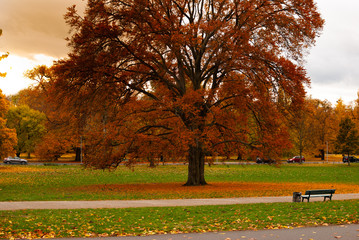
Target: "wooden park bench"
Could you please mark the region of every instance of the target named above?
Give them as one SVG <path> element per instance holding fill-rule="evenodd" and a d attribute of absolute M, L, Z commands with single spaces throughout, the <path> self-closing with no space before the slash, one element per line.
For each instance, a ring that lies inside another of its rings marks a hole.
<path fill-rule="evenodd" d="M 304 195 L 301 195 L 303 203 L 304 199 L 307 199 L 307 202 L 309 202 L 309 199 L 312 197 L 324 197 L 324 202 L 326 199 L 327 198 L 332 199 L 332 195 L 335 193 L 335 189 L 325 189 L 321 190 L 307 190 Z"/>

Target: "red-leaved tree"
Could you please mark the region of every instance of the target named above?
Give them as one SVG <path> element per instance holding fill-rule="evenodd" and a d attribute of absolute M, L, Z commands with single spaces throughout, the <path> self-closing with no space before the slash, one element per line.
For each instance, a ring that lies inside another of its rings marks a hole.
<path fill-rule="evenodd" d="M 287 132 L 281 121 L 281 112 L 278 106 L 278 92 L 281 91 L 294 107 L 301 104 L 305 95 L 304 85 L 310 83 L 302 66 L 303 55 L 308 47 L 312 46 L 324 23 L 313 0 L 89 0 L 84 18 L 77 14 L 75 7 L 70 8 L 66 18 L 73 32 L 69 42 L 71 50 L 67 58 L 57 62 L 55 68 L 56 78 L 53 84 L 53 95 L 62 99 L 62 104 L 85 115 L 83 130 L 87 153 L 86 160 L 88 164 L 107 168 L 127 154 L 145 157 L 158 155 L 184 157 L 188 159 L 188 179 L 186 185 L 205 185 L 204 166 L 206 154 L 237 154 L 239 149 L 245 146 L 267 156 L 274 156 L 289 145 Z"/>

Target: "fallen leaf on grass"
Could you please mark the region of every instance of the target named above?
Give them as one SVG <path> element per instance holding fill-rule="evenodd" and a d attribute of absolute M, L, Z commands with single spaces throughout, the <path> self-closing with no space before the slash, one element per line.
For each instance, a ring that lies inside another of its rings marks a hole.
<path fill-rule="evenodd" d="M 45 172 L 54 171 L 54 170 L 46 168 L 34 168 L 27 166 L 26 167 L 22 166 L 0 166 L 0 172 L 11 173 L 17 173 L 34 172 Z"/>
<path fill-rule="evenodd" d="M 328 188 L 328 184 L 318 183 L 275 183 L 237 182 L 216 182 L 205 186 L 195 187 L 184 187 L 182 183 L 158 183 L 154 184 L 150 183 L 142 184 L 111 184 L 101 185 L 103 184 L 81 186 L 65 188 L 64 191 L 71 193 L 74 192 L 82 192 L 107 194 L 130 193 L 134 192 L 146 195 L 150 194 L 154 196 L 156 195 L 160 196 L 165 195 L 170 198 L 177 197 L 180 195 L 184 198 L 196 198 L 201 197 L 205 198 L 218 197 L 244 197 L 267 196 L 286 196 L 290 195 L 294 192 L 299 190 L 304 191 L 309 188 L 323 189 Z M 333 187 L 340 189 L 341 193 L 359 192 L 359 185 L 347 184 L 337 184 Z"/>

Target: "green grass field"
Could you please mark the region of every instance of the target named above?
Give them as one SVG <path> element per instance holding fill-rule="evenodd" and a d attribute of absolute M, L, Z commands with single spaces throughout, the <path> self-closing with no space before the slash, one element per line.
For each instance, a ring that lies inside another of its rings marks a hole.
<path fill-rule="evenodd" d="M 358 223 L 359 215 L 358 211 L 359 201 L 340 201 L 305 203 L 284 203 L 214 206 L 155 208 L 109 209 L 54 210 L 0 211 L 0 239 L 23 238 L 78 237 L 111 236 L 142 235 L 197 232 L 222 231 L 289 228 L 305 226 L 313 226 L 333 224 L 343 224 Z"/>
<path fill-rule="evenodd" d="M 41 200 L 74 200 L 176 198 L 225 197 L 276 195 L 291 194 L 291 186 L 309 188 L 319 186 L 336 186 L 339 192 L 346 188 L 354 192 L 359 192 L 359 165 L 321 165 L 282 165 L 278 166 L 258 165 L 218 165 L 206 168 L 206 179 L 210 185 L 199 187 L 182 187 L 186 179 L 187 166 L 179 165 L 159 166 L 153 169 L 145 166 L 136 166 L 133 170 L 122 166 L 114 171 L 91 170 L 76 166 L 0 166 L 0 201 Z M 335 224 L 359 223 L 359 199 L 351 201 L 339 201 L 304 203 L 284 203 L 212 206 L 155 208 L 102 209 L 42 210 L 0 211 L 0 239 L 27 238 L 78 237 L 142 235 L 176 233 L 286 228 Z M 289 188 L 289 192 L 281 191 Z"/>
<path fill-rule="evenodd" d="M 203 195 L 200 190 L 191 191 L 196 188 L 185 188 L 180 186 L 186 181 L 187 173 L 187 166 L 181 165 L 175 165 L 159 166 L 155 168 L 149 168 L 145 166 L 136 166 L 133 170 L 121 165 L 116 171 L 83 169 L 79 166 L 0 166 L 0 201 L 43 200 L 83 200 L 116 199 L 177 198 L 218 197 L 227 197 L 246 196 L 247 192 L 252 196 L 256 195 L 248 190 L 265 185 L 260 183 L 288 186 L 294 186 L 302 183 L 303 187 L 313 184 L 321 184 L 325 187 L 327 186 L 344 184 L 349 185 L 345 188 L 355 191 L 359 184 L 359 164 L 348 166 L 344 164 L 336 165 L 321 165 L 282 165 L 278 166 L 258 165 L 217 165 L 210 167 L 206 167 L 206 179 L 209 184 L 208 189 L 214 184 L 214 188 Z M 247 191 L 233 191 L 233 195 L 223 195 L 220 185 L 224 183 L 248 184 Z M 280 191 L 271 193 L 271 188 L 264 193 L 257 193 L 260 195 L 281 195 L 289 194 Z M 171 194 L 165 190 L 168 183 L 170 188 L 176 186 L 177 190 Z M 137 187 L 146 184 L 148 191 L 140 192 Z"/>

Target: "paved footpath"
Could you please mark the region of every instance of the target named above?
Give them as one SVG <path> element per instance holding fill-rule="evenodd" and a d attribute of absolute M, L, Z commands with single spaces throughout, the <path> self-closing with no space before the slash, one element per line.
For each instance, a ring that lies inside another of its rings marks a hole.
<path fill-rule="evenodd" d="M 264 230 L 254 231 L 242 231 L 220 232 L 199 233 L 177 234 L 168 234 L 147 236 L 125 237 L 92 238 L 89 240 L 334 240 L 338 239 L 343 240 L 359 240 L 359 224 L 353 224 L 351 225 L 330 226 L 312 227 L 308 227 L 289 229 Z M 66 239 L 58 239 L 61 240 L 83 240 L 83 238 L 68 238 Z"/>
<path fill-rule="evenodd" d="M 109 208 L 126 208 L 149 207 L 161 207 L 184 206 L 216 205 L 246 204 L 259 203 L 288 202 L 292 201 L 292 196 L 284 196 L 282 197 L 259 197 L 239 198 L 235 198 L 191 199 L 179 199 L 157 200 L 111 200 L 89 201 L 29 201 L 7 202 L 0 202 L 0 210 L 10 210 L 33 209 L 64 209 Z M 352 194 L 334 194 L 332 200 L 340 200 L 359 199 L 359 193 Z M 323 201 L 323 198 L 313 198 L 309 201 Z"/>

